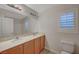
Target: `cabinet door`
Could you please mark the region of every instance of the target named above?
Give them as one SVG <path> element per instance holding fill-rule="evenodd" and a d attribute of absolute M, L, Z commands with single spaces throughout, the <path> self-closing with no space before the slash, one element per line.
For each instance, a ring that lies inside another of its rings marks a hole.
<path fill-rule="evenodd" d="M 23 54 L 23 45 L 19 45 L 21 46 L 17 46 L 15 47 L 2 52 L 0 53 L 3 54 Z"/>
<path fill-rule="evenodd" d="M 41 48 L 40 50 L 41 46 L 41 38 L 39 37 L 40 38 L 36 38 L 35 41 L 35 53 L 37 54 L 41 52 Z"/>
<path fill-rule="evenodd" d="M 24 46 L 24 54 L 34 54 L 34 42 L 36 41 L 32 40 L 30 41 L 25 43 Z"/>
<path fill-rule="evenodd" d="M 41 39 L 41 51 L 44 50 L 45 46 L 45 36 L 42 36 Z"/>

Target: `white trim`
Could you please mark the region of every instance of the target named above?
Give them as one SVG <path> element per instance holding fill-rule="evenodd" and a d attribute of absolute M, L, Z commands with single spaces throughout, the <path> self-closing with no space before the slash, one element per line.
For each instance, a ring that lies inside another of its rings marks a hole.
<path fill-rule="evenodd" d="M 45 47 L 45 49 L 46 49 L 52 52 L 52 53 L 59 54 L 59 51 L 58 51 L 54 49 L 52 49 Z"/>

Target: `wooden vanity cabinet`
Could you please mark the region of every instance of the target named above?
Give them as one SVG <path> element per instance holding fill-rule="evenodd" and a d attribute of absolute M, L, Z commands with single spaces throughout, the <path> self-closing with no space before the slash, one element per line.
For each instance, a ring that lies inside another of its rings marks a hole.
<path fill-rule="evenodd" d="M 40 51 L 43 51 L 45 47 L 45 36 L 40 36 L 42 37 L 39 37 L 24 43 L 12 48 L 8 49 L 4 51 L 0 52 L 0 54 L 38 54 L 42 52 Z"/>
<path fill-rule="evenodd" d="M 24 54 L 34 54 L 34 50 L 35 46 L 34 45 L 35 41 L 33 40 L 30 41 L 25 43 L 24 44 Z"/>
<path fill-rule="evenodd" d="M 9 49 L 2 52 L 0 53 L 3 54 L 23 54 L 23 45 L 20 45 Z"/>
<path fill-rule="evenodd" d="M 34 54 L 34 42 L 36 41 L 32 40 L 30 41 L 20 45 L 6 50 L 0 53 L 3 54 Z"/>

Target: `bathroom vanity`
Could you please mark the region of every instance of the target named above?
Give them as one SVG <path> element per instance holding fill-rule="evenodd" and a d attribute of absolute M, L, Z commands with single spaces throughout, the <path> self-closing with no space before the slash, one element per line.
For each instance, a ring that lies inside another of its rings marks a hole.
<path fill-rule="evenodd" d="M 40 51 L 43 51 L 45 47 L 45 37 L 44 33 L 38 33 L 34 35 L 25 36 L 27 35 L 21 36 L 20 35 L 19 39 L 13 39 L 6 41 L 0 42 L 0 54 L 38 54 L 42 52 Z"/>

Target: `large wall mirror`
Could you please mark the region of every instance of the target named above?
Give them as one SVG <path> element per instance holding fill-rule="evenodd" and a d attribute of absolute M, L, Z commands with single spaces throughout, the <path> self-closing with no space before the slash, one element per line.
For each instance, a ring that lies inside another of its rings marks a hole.
<path fill-rule="evenodd" d="M 12 18 L 4 17 L 0 17 L 0 36 L 8 36 L 10 35 L 14 32 L 13 28 L 14 30 L 14 23 L 12 22 L 14 22 Z"/>

